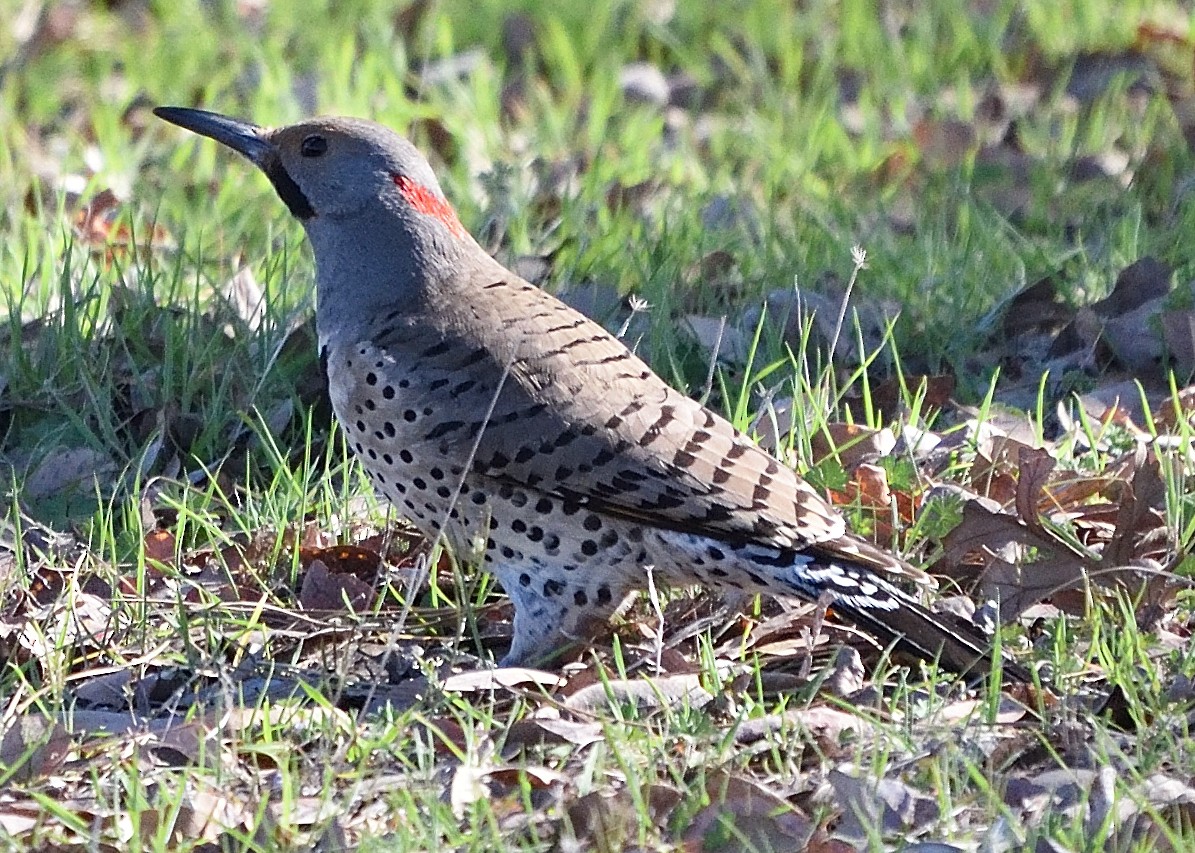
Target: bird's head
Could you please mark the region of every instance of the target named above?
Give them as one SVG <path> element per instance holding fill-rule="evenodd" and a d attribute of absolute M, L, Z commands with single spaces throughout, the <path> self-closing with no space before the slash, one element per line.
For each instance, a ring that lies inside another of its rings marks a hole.
<path fill-rule="evenodd" d="M 445 231 L 448 238 L 464 238 L 464 229 L 444 195 L 427 160 L 410 142 L 382 125 L 353 118 L 317 118 L 274 129 L 267 128 L 207 111 L 175 107 L 158 107 L 154 111 L 160 118 L 226 145 L 249 159 L 268 176 L 284 203 L 309 231 L 324 224 L 376 213 L 393 212 L 416 226 Z"/>

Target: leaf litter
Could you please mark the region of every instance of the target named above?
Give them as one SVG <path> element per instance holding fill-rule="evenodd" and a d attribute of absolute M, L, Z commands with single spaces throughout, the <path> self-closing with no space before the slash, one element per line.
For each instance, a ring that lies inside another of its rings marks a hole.
<path fill-rule="evenodd" d="M 477 595 L 442 558 L 419 590 L 401 584 L 431 549 L 405 529 L 356 519 L 333 530 L 305 520 L 288 530 L 229 533 L 225 540 L 196 543 L 183 536 L 177 510 L 150 499 L 136 566 L 96 553 L 74 533 L 58 534 L 28 518 L 6 522 L 0 543 L 7 595 L 0 609 L 0 651 L 29 678 L 3 710 L 1 825 L 13 838 L 33 838 L 47 819 L 41 796 L 53 795 L 75 841 L 96 830 L 110 847 L 133 845 L 173 818 L 169 838 L 228 846 L 254 826 L 256 804 L 268 803 L 258 831 L 284 843 L 342 847 L 364 835 L 393 831 L 396 818 L 381 797 L 412 782 L 403 762 L 376 755 L 367 778 L 352 783 L 344 745 L 373 732 L 384 714 L 404 713 L 413 742 L 426 737 L 442 770 L 427 781 L 459 819 L 485 801 L 513 835 L 540 827 L 564 849 L 623 850 L 649 836 L 683 850 L 772 849 L 845 850 L 879 835 L 917 849 L 958 849 L 934 841 L 942 833 L 983 838 L 991 849 L 1017 849 L 1025 830 L 1060 815 L 1111 844 L 1162 840 L 1166 823 L 1190 822 L 1191 787 L 1166 771 L 1137 775 L 1128 756 L 1150 733 L 1126 724 L 1110 754 L 1096 751 L 1083 718 L 1107 696 L 1004 690 L 993 708 L 958 684 L 927 689 L 893 708 L 891 683 L 867 678 L 884 653 L 816 607 L 677 596 L 661 611 L 634 603 L 615 627 L 620 657 L 603 641 L 562 660 L 559 672 L 487 670 L 480 663 L 509 639 L 509 606 Z M 913 415 L 900 388 L 875 389 L 883 430 L 851 420 L 824 424 L 811 438 L 812 462 L 835 476 L 825 491 L 863 532 L 934 560 L 934 574 L 995 609 L 1015 653 L 1052 641 L 1037 628 L 1042 613 L 1086 615 L 1094 600 L 1124 602 L 1130 618 L 1189 639 L 1172 587 L 1186 586 L 1166 505 L 1166 465 L 1186 478 L 1195 390 L 1167 384 L 1195 371 L 1191 292 L 1164 263 L 1146 256 L 1121 272 L 1105 299 L 1068 305 L 1067 269 L 1046 276 L 993 313 L 983 363 L 1006 372 L 995 399 L 1019 411 L 1032 406 L 1044 370 L 1054 422 L 1048 437 L 956 404 L 956 375 L 929 371 L 900 378 L 906 387 L 923 387 L 925 408 Z M 1132 52 L 1076 56 L 1069 71 L 1044 65 L 984 92 L 974 122 L 927 113 L 892 123 L 893 150 L 873 177 L 896 194 L 892 227 L 928 179 L 973 160 L 998 175 L 978 190 L 1012 218 L 1026 209 L 1035 161 L 1018 143 L 1016 125 L 1066 73 L 1066 96 L 1088 104 L 1126 75 L 1133 91 L 1162 91 L 1190 133 L 1190 41 L 1184 31 L 1143 24 Z M 73 490 L 130 488 L 120 475 L 150 436 L 161 435 L 160 451 L 141 458 L 138 475 L 236 490 L 221 469 L 236 469 L 257 438 L 240 424 L 220 424 L 220 439 L 203 446 L 203 405 L 180 411 L 151 365 L 131 358 L 113 366 L 128 434 L 122 448 L 75 441 L 44 446 L 42 456 L 0 460 L 28 472 L 21 498 L 42 517 L 71 518 L 55 501 Z M 683 313 L 697 345 L 732 370 L 744 363 L 761 316 L 796 351 L 810 316 L 816 344 L 850 360 L 855 345 L 835 332 L 844 307 L 868 353 L 880 345 L 897 312 L 882 299 L 849 295 L 827 273 L 813 290 L 775 290 L 765 312 Z M 230 390 L 240 412 L 256 407 L 270 437 L 280 437 L 324 395 L 309 325 L 292 325 L 271 365 L 300 399 L 256 395 L 251 381 Z M 110 267 L 136 261 L 137 251 L 174 249 L 173 237 L 155 225 L 133 240 L 135 216 L 110 189 L 68 212 L 77 237 L 97 262 Z M 240 263 L 202 323 L 221 364 L 231 364 L 266 323 L 262 285 Z M 94 796 L 93 777 L 221 767 L 223 785 L 189 774 L 174 817 L 143 810 L 137 822 Z M 659 781 L 639 782 L 618 771 L 584 790 L 585 773 L 601 750 L 619 745 L 611 730 L 668 728 L 687 720 L 672 744 L 678 760 Z M 139 344 L 160 359 L 179 313 L 127 290 L 95 322 L 91 354 Z M 623 93 L 685 126 L 670 110 L 718 102 L 719 79 L 700 85 L 637 61 L 618 73 Z M 502 102 L 508 116 L 524 110 L 545 34 L 512 16 L 507 48 L 519 70 Z M 963 790 L 948 814 L 933 782 L 942 761 L 959 761 L 981 772 L 1007 812 L 993 828 L 975 825 L 990 814 L 980 794 Z M 5 74 L 72 36 L 74 5 L 44 4 Z M 760 213 L 750 198 L 718 196 L 702 212 L 711 233 L 745 231 L 758 242 Z M 688 272 L 732 300 L 744 276 L 734 252 L 716 247 Z M 587 165 L 580 158 L 541 164 L 537 204 L 550 215 Z M 5 419 L 32 435 L 45 428 L 49 406 L 14 389 L 8 375 L 0 388 Z M 425 88 L 496 71 L 476 52 L 429 63 L 420 73 Z M 609 208 L 657 216 L 663 187 L 646 182 L 609 188 Z M 1075 161 L 1076 182 L 1123 184 L 1134 177 L 1115 151 Z M 269 800 L 270 774 L 296 755 L 309 789 L 335 794 Z M 773 450 L 788 446 L 801 406 L 773 398 L 774 419 L 761 433 Z M 40 318 L 20 325 L 19 349 L 52 349 L 53 327 Z M 421 130 L 445 162 L 470 154 L 431 120 Z M 69 675 L 62 709 L 38 686 L 58 660 Z M 621 297 L 580 282 L 574 292 L 626 316 Z M 493 712 L 486 726 L 457 713 L 461 697 Z M 840 108 L 849 129 L 856 105 L 845 73 Z M 416 599 L 402 633 L 390 629 L 406 594 Z M 53 186 L 84 186 L 90 175 L 59 175 Z M 1182 705 L 1152 724 L 1182 727 Z M 1149 650 L 1177 687 L 1166 649 Z M 857 756 L 885 753 L 883 776 Z M 551 277 L 551 254 L 534 259 L 539 278 Z M 395 26 L 414 31 L 419 3 Z M 693 625 L 714 634 L 707 651 Z M 1094 655 L 1084 675 L 1104 676 Z M 262 748 L 263 730 L 283 749 Z"/>

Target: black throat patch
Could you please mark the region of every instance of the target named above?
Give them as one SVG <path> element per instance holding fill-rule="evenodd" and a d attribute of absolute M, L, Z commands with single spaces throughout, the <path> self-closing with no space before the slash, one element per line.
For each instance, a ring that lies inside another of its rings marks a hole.
<path fill-rule="evenodd" d="M 278 157 L 272 155 L 261 167 L 292 215 L 301 220 L 313 218 L 316 214 L 310 203 L 299 187 L 286 171 Z"/>

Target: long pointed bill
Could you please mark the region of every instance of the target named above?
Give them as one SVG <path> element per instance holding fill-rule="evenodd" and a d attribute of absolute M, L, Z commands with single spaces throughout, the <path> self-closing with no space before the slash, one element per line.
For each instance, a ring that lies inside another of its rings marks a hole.
<path fill-rule="evenodd" d="M 208 111 L 176 107 L 156 107 L 153 111 L 156 116 L 197 134 L 211 138 L 240 153 L 259 166 L 274 151 L 273 146 L 263 139 L 264 129 L 256 125 Z"/>
<path fill-rule="evenodd" d="M 292 214 L 300 220 L 310 219 L 316 214 L 306 197 L 283 166 L 278 149 L 269 139 L 269 130 L 251 123 L 204 110 L 176 107 L 156 107 L 153 111 L 156 116 L 183 128 L 221 143 L 246 157 L 265 173 Z"/>

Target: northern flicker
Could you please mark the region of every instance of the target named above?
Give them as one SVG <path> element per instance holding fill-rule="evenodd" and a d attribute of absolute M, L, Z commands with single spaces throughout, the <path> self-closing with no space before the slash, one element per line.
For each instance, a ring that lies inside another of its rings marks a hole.
<path fill-rule="evenodd" d="M 161 107 L 158 117 L 232 148 L 260 167 L 306 232 L 315 255 L 318 339 L 335 414 L 372 484 L 423 532 L 495 574 L 515 605 L 513 644 L 502 664 L 544 661 L 594 619 L 608 617 L 629 591 L 646 586 L 648 567 L 658 581 L 794 596 L 828 605 L 885 645 L 964 674 L 982 675 L 992 666 L 992 646 L 974 626 L 933 613 L 900 588 L 895 578 L 923 576 L 905 562 L 848 532 L 842 518 L 812 487 L 719 416 L 672 388 L 603 327 L 503 267 L 483 250 L 461 224 L 425 158 L 405 139 L 376 123 L 348 118 L 318 118 L 274 130 L 193 108 Z M 1005 658 L 1005 677 L 1028 681 L 1026 670 Z"/>

